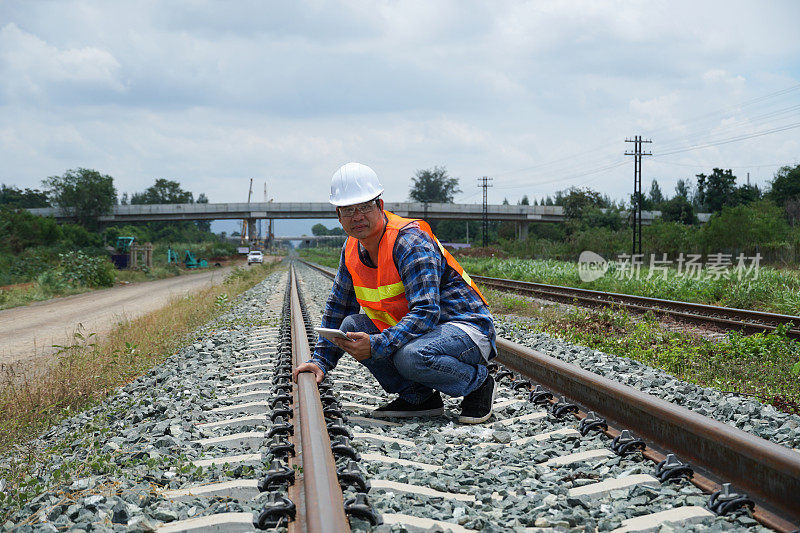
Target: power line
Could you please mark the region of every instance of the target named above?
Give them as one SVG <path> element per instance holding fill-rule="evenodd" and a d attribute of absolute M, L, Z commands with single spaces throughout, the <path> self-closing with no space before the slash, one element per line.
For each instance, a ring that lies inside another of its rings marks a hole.
<path fill-rule="evenodd" d="M 536 174 L 543 174 L 546 167 L 567 161 L 578 164 L 571 168 L 562 168 L 558 170 L 567 172 L 566 177 L 560 177 L 532 184 L 510 185 L 498 188 L 515 189 L 565 180 L 575 179 L 614 168 L 618 165 L 605 158 L 586 161 L 587 156 L 606 150 L 610 150 L 614 145 L 608 144 L 583 152 L 577 156 L 573 154 L 528 167 L 494 174 L 492 176 L 497 177 L 540 169 Z M 726 144 L 764 135 L 792 129 L 798 126 L 791 124 L 789 125 L 775 125 L 768 130 L 747 136 L 740 136 L 703 143 L 692 142 L 691 138 L 698 136 L 708 138 L 708 131 L 713 125 L 695 129 L 678 137 L 667 138 L 659 142 L 663 152 L 656 157 L 707 147 Z M 758 107 L 766 103 L 772 104 L 800 89 L 800 83 L 768 94 L 733 104 L 682 122 L 681 126 L 697 124 L 717 118 L 721 118 L 729 111 Z M 800 105 L 795 104 L 781 109 L 768 111 L 752 116 L 748 116 L 726 123 L 721 131 L 717 130 L 716 135 L 743 125 L 756 125 L 781 116 L 790 116 L 795 112 L 800 110 Z M 662 127 L 648 132 L 651 136 L 655 133 L 667 131 L 670 127 Z"/>
<path fill-rule="evenodd" d="M 728 164 L 722 165 L 727 168 L 738 169 L 752 169 L 774 167 L 780 167 L 785 165 L 785 163 L 775 163 L 771 164 L 750 164 L 746 165 Z M 687 164 L 661 160 L 657 163 L 673 166 L 677 166 L 691 168 L 707 168 L 713 165 L 705 164 Z"/>
<path fill-rule="evenodd" d="M 565 176 L 562 176 L 552 179 L 519 185 L 514 185 L 499 187 L 496 189 L 507 190 L 542 185 L 556 182 L 567 181 L 599 173 L 625 165 L 627 162 L 623 160 L 594 169 L 585 172 L 581 172 Z"/>
<path fill-rule="evenodd" d="M 800 127 L 800 122 L 751 134 L 743 135 L 717 141 L 706 143 L 666 152 L 657 155 L 654 157 L 661 157 L 694 150 L 722 145 L 749 139 L 793 129 Z"/>
<path fill-rule="evenodd" d="M 727 112 L 757 105 L 792 93 L 800 89 L 800 83 L 792 86 L 715 110 L 682 122 L 682 126 L 688 125 L 723 116 Z M 600 151 L 613 149 L 616 143 L 609 143 L 590 150 L 585 150 L 577 157 L 573 154 L 528 167 L 492 174 L 494 178 L 539 169 L 569 160 L 572 161 Z M 735 127 L 739 123 L 770 118 L 800 109 L 798 105 L 797 105 L 748 118 L 732 123 L 726 124 L 725 128 Z M 659 143 L 664 149 L 669 150 L 676 144 L 677 138 L 667 138 Z M 702 135 L 707 137 L 706 128 L 702 130 L 697 130 L 684 134 L 683 138 L 698 135 Z M 650 137 L 669 129 L 668 127 L 662 127 L 647 132 Z"/>

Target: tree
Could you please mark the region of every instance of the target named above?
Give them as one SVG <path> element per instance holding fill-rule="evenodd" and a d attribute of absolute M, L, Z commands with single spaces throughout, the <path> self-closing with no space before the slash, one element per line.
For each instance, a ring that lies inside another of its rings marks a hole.
<path fill-rule="evenodd" d="M 80 168 L 66 171 L 62 176 L 53 176 L 43 180 L 49 200 L 77 223 L 91 230 L 98 228 L 98 218 L 103 215 L 109 214 L 117 201 L 117 192 L 114 186 L 112 177 L 108 175 L 103 175 L 92 169 Z"/>
<path fill-rule="evenodd" d="M 175 204 L 194 203 L 193 194 L 189 191 L 183 190 L 179 182 L 165 179 L 159 177 L 154 184 L 141 193 L 135 193 L 131 196 L 130 201 L 131 205 L 144 204 Z"/>
<path fill-rule="evenodd" d="M 588 188 L 584 189 L 573 187 L 564 191 L 560 191 L 556 193 L 555 204 L 563 206 L 565 215 L 568 220 L 575 220 L 580 219 L 585 211 L 591 208 L 601 208 L 608 207 L 607 200 L 598 192 Z"/>
<path fill-rule="evenodd" d="M 157 241 L 184 242 L 199 242 L 216 238 L 210 231 L 212 220 L 196 220 L 194 221 L 150 222 L 145 224 L 150 240 Z M 151 186 L 141 192 L 132 194 L 130 200 L 131 205 L 152 204 L 176 204 L 195 203 L 193 193 L 182 188 L 179 182 L 158 177 Z M 197 203 L 208 203 L 208 197 L 201 192 L 197 199 Z"/>
<path fill-rule="evenodd" d="M 771 183 L 771 188 L 768 195 L 778 206 L 785 207 L 788 200 L 800 197 L 800 164 L 793 167 L 785 166 L 777 171 Z"/>
<path fill-rule="evenodd" d="M 732 200 L 730 205 L 735 205 L 748 204 L 760 200 L 762 196 L 761 192 L 757 185 L 751 185 L 745 184 L 735 189 Z"/>
<path fill-rule="evenodd" d="M 329 234 L 328 232 L 328 228 L 324 225 L 322 223 L 318 223 L 314 225 L 313 225 L 311 229 L 313 235 L 316 236 L 324 236 Z"/>
<path fill-rule="evenodd" d="M 733 252 L 738 251 L 751 253 L 760 247 L 785 240 L 789 233 L 789 227 L 781 209 L 770 201 L 762 200 L 751 204 L 724 208 L 718 213 L 712 216 L 708 223 L 702 228 L 702 237 L 708 251 L 718 252 L 723 251 Z M 735 231 L 730 230 L 735 227 Z"/>
<path fill-rule="evenodd" d="M 195 223 L 200 231 L 209 232 L 211 231 L 211 220 L 196 220 Z M 208 204 L 209 201 L 205 193 L 199 193 L 196 203 L 201 204 Z"/>
<path fill-rule="evenodd" d="M 3 184 L 0 188 L 0 205 L 4 205 L 15 208 L 34 208 L 49 207 L 50 205 L 47 198 L 47 194 L 37 189 L 21 189 Z"/>
<path fill-rule="evenodd" d="M 700 203 L 711 212 L 718 212 L 725 206 L 733 205 L 733 195 L 736 188 L 736 176 L 733 175 L 731 169 L 723 170 L 718 168 L 714 168 L 711 175 L 700 174 L 696 175 L 697 179 L 697 194 Z"/>
<path fill-rule="evenodd" d="M 650 204 L 650 209 L 659 209 L 660 204 L 664 202 L 664 198 L 658 182 L 654 179 L 652 181 L 650 190 L 648 196 L 648 200 Z"/>
<path fill-rule="evenodd" d="M 9 207 L 3 207 L 0 211 L 0 249 L 5 249 L 17 255 L 28 247 L 40 245 L 52 245 L 58 242 L 62 236 L 62 231 L 56 222 L 52 217 L 43 217 L 37 216 L 23 209 L 14 210 Z"/>
<path fill-rule="evenodd" d="M 662 218 L 664 222 L 679 222 L 685 224 L 693 224 L 696 218 L 694 214 L 692 205 L 686 197 L 679 194 L 669 200 L 662 203 L 661 208 Z"/>
<path fill-rule="evenodd" d="M 527 195 L 524 195 L 521 200 L 520 199 L 519 205 L 530 205 L 530 202 Z"/>
<path fill-rule="evenodd" d="M 602 209 L 598 207 L 590 207 L 584 210 L 580 220 L 582 228 L 586 229 L 597 228 L 608 228 L 614 231 L 621 229 L 623 224 L 623 220 L 618 209 L 614 208 L 610 208 Z"/>
<path fill-rule="evenodd" d="M 459 186 L 459 182 L 458 178 L 450 177 L 444 167 L 435 166 L 433 169 L 419 170 L 412 179 L 412 186 L 409 195 L 410 200 L 418 202 L 429 203 L 452 203 L 454 199 L 455 194 L 462 192 Z"/>
<path fill-rule="evenodd" d="M 689 187 L 686 181 L 682 179 L 679 179 L 676 186 L 675 191 L 676 191 L 676 195 L 685 199 L 688 200 L 690 199 L 690 192 Z"/>

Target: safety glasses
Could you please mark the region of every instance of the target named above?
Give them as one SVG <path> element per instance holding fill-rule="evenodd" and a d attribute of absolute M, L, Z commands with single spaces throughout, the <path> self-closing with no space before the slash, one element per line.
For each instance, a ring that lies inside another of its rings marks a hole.
<path fill-rule="evenodd" d="M 345 217 L 352 217 L 357 212 L 364 214 L 368 213 L 372 211 L 376 208 L 376 202 L 373 200 L 352 206 L 340 207 L 338 209 L 340 216 Z"/>

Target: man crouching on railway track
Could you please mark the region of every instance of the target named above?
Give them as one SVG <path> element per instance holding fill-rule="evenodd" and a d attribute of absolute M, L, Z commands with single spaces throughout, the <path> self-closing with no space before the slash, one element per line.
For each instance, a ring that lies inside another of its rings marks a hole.
<path fill-rule="evenodd" d="M 496 355 L 494 323 L 485 300 L 478 288 L 451 254 L 443 248 L 424 220 L 403 218 L 384 210 L 380 195 L 384 190 L 372 168 L 356 163 L 347 163 L 332 176 L 330 202 L 336 206 L 340 223 L 349 236 L 343 248 L 339 267 L 322 319 L 322 327 L 343 329 L 351 339 L 332 342 L 320 337 L 311 360 L 298 366 L 293 373 L 313 372 L 319 384 L 346 351 L 367 368 L 387 392 L 399 394 L 398 398 L 372 412 L 372 416 L 380 418 L 442 415 L 444 411 L 441 393 L 462 398 L 459 423 L 482 423 L 491 417 L 496 385 L 486 366 L 487 361 Z M 360 305 L 365 314 L 358 314 Z"/>

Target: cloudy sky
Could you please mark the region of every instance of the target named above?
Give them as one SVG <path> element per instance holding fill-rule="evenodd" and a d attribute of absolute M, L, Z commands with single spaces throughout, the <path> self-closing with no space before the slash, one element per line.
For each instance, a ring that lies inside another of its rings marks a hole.
<path fill-rule="evenodd" d="M 570 186 L 589 186 L 620 200 L 630 194 L 634 161 L 625 155 L 627 137 L 640 134 L 654 141 L 643 168 L 646 188 L 654 177 L 670 195 L 677 180 L 717 167 L 732 168 L 742 183 L 749 171 L 752 183 L 767 183 L 779 166 L 800 163 L 800 2 L 674 1 L 344 1 L 340 2 L 190 1 L 1 1 L 0 9 L 0 182 L 21 187 L 39 187 L 42 179 L 81 166 L 112 175 L 120 193 L 140 191 L 160 177 L 178 180 L 189 190 L 206 193 L 212 202 L 245 201 L 250 177 L 261 200 L 265 181 L 275 201 L 327 201 L 330 175 L 344 162 L 357 161 L 373 166 L 383 181 L 387 201 L 405 201 L 414 171 L 443 164 L 464 190 L 455 200 L 471 203 L 481 201 L 478 176 L 493 177 L 490 202 L 542 196 Z"/>

